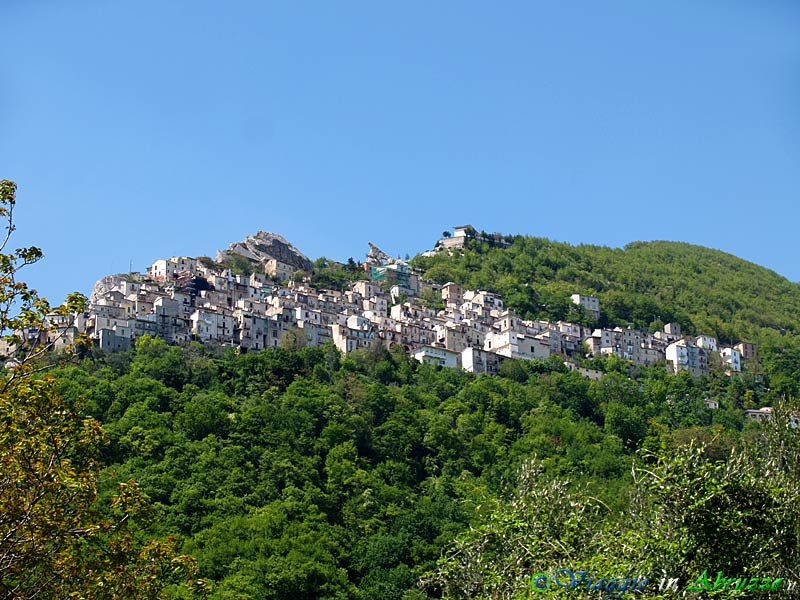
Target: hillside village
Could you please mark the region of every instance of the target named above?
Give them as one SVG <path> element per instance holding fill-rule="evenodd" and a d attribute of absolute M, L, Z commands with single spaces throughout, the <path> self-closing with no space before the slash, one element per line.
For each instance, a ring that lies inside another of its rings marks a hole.
<path fill-rule="evenodd" d="M 523 320 L 504 304 L 503 297 L 485 290 L 468 290 L 453 282 L 442 285 L 421 278 L 403 261 L 391 257 L 372 244 L 363 267 L 366 278 L 352 282 L 346 290 L 316 289 L 296 275 L 310 272 L 311 262 L 281 236 L 263 231 L 217 254 L 216 259 L 183 257 L 156 260 L 145 272 L 107 276 L 96 283 L 87 313 L 70 317 L 51 317 L 50 330 L 25 332 L 30 343 L 53 344 L 57 349 L 75 341 L 82 334 L 88 335 L 102 351 L 127 351 L 141 335 L 157 336 L 174 345 L 192 341 L 238 347 L 244 351 L 278 347 L 289 334 L 299 344 L 316 346 L 331 341 L 344 355 L 377 341 L 387 347 L 399 345 L 421 362 L 494 375 L 503 359 L 548 359 L 552 354 L 563 357 L 568 367 L 591 379 L 599 379 L 603 372 L 576 366 L 574 357 L 614 355 L 638 365 L 665 364 L 675 373 L 687 371 L 694 376 L 707 375 L 716 355 L 722 368 L 729 374 L 741 372 L 743 363 L 757 358 L 755 345 L 745 342 L 722 348 L 712 336 L 683 336 L 679 325 L 672 323 L 655 333 L 629 328 L 601 329 L 573 323 Z M 454 234 L 442 238 L 434 251 L 458 251 L 468 238 L 480 235 L 469 225 L 454 228 Z M 601 316 L 599 298 L 576 293 L 570 298 L 597 322 Z M 248 275 L 232 273 L 230 261 L 244 260 L 258 269 Z M 438 306 L 431 306 L 430 297 L 442 298 Z M 504 242 L 496 233 L 492 238 Z"/>

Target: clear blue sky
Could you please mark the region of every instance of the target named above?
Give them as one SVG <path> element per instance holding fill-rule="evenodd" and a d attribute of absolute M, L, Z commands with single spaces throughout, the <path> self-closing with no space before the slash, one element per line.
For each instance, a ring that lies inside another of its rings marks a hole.
<path fill-rule="evenodd" d="M 209 254 L 260 229 L 282 233 L 310 258 L 363 259 L 369 240 L 395 255 L 428 250 L 446 227 L 466 223 L 485 230 L 542 236 L 561 241 L 619 246 L 635 240 L 680 240 L 726 250 L 800 281 L 797 251 L 800 191 L 800 2 L 708 0 L 573 2 L 354 2 L 1 0 L 0 177 L 18 181 L 18 244 L 37 244 L 46 252 L 44 261 L 30 270 L 26 279 L 54 302 L 75 289 L 88 293 L 95 280 L 111 272 L 142 270 L 160 256 Z"/>

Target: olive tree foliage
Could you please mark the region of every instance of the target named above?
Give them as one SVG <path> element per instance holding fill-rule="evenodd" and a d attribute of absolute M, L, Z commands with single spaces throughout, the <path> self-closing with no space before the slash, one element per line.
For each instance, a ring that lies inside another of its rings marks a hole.
<path fill-rule="evenodd" d="M 706 570 L 712 575 L 722 572 L 728 576 L 766 576 L 796 581 L 800 578 L 800 481 L 800 429 L 791 427 L 791 416 L 799 414 L 797 402 L 781 402 L 773 408 L 773 418 L 743 447 L 735 448 L 724 461 L 710 461 L 704 445 L 691 443 L 673 452 L 658 457 L 653 467 L 635 469 L 636 494 L 632 501 L 624 544 L 620 548 L 620 558 L 635 563 L 653 573 L 665 573 L 682 581 L 694 581 Z"/>
<path fill-rule="evenodd" d="M 446 598 L 488 598 L 502 600 L 527 597 L 531 589 L 531 576 L 539 572 L 554 572 L 557 568 L 579 563 L 589 547 L 599 514 L 604 510 L 600 502 L 572 488 L 568 481 L 546 477 L 541 461 L 531 459 L 522 464 L 517 471 L 516 481 L 501 498 L 486 496 L 477 508 L 479 523 L 459 535 L 444 552 L 435 570 L 421 577 L 420 587 L 425 593 Z"/>
<path fill-rule="evenodd" d="M 742 595 L 745 590 L 713 589 L 719 578 L 765 578 L 796 582 L 800 579 L 800 477 L 800 402 L 782 402 L 773 408 L 773 416 L 744 446 L 735 449 L 723 460 L 712 460 L 706 446 L 693 441 L 681 447 L 655 455 L 643 453 L 632 467 L 632 494 L 625 512 L 613 514 L 588 495 L 564 482 L 546 478 L 540 465 L 533 460 L 519 469 L 516 488 L 504 498 L 489 498 L 470 529 L 457 537 L 445 550 L 434 571 L 420 578 L 420 589 L 437 597 L 509 599 L 541 597 L 532 580 L 538 573 L 551 576 L 560 569 L 587 572 L 606 587 L 589 587 L 590 597 L 611 597 L 608 586 L 615 582 L 614 598 L 623 596 L 626 582 L 646 580 L 646 597 L 656 599 L 675 598 L 675 590 L 664 584 L 671 580 L 690 598 Z M 550 586 L 548 598 L 576 591 Z M 779 597 L 782 591 L 760 591 L 760 598 Z"/>
<path fill-rule="evenodd" d="M 0 247 L 0 327 L 7 343 L 15 350 L 15 357 L 0 374 L 0 598 L 53 600 L 68 598 L 104 599 L 151 599 L 203 595 L 205 582 L 197 579 L 193 558 L 179 554 L 176 539 L 150 540 L 143 532 L 158 516 L 133 481 L 120 484 L 111 498 L 99 499 L 98 482 L 102 472 L 98 451 L 107 438 L 97 421 L 82 416 L 79 408 L 60 397 L 51 378 L 39 374 L 48 345 L 29 344 L 26 331 L 44 332 L 53 317 L 66 317 L 85 307 L 85 299 L 78 294 L 70 296 L 65 304 L 55 309 L 18 278 L 20 269 L 41 259 L 41 251 L 34 247 L 5 251 L 14 229 L 15 184 L 7 180 L 0 181 L 0 216 L 6 221 L 6 235 Z"/>

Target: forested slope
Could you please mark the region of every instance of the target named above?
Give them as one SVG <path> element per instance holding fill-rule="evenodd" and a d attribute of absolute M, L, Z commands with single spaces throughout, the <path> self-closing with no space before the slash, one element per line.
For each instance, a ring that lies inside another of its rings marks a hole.
<path fill-rule="evenodd" d="M 632 326 L 656 331 L 669 322 L 678 322 L 686 334 L 708 334 L 729 345 L 748 340 L 757 344 L 765 372 L 773 375 L 773 388 L 785 394 L 798 395 L 800 376 L 800 286 L 767 269 L 720 251 L 679 242 L 634 242 L 621 249 L 589 245 L 574 246 L 534 237 L 514 236 L 510 248 L 494 247 L 484 242 L 469 241 L 464 251 L 440 251 L 434 256 L 416 256 L 411 263 L 429 278 L 441 283 L 454 281 L 474 289 L 487 289 L 502 294 L 508 305 L 527 318 L 560 319 L 593 324 L 592 320 L 570 301 L 570 295 L 577 292 L 600 297 L 602 316 L 601 325 Z"/>
<path fill-rule="evenodd" d="M 640 328 L 671 321 L 678 322 L 690 333 L 703 331 L 727 342 L 754 335 L 764 327 L 795 332 L 800 329 L 800 286 L 767 269 L 720 251 L 678 242 L 634 242 L 621 249 L 588 245 L 573 246 L 540 238 L 516 236 L 510 248 L 491 247 L 487 243 L 469 242 L 466 251 L 440 252 L 434 257 L 417 256 L 412 263 L 428 277 L 441 283 L 450 280 L 475 288 L 497 290 L 525 316 L 557 319 L 570 318 L 569 294 L 577 292 L 599 295 L 607 322 L 625 325 L 629 322 Z"/>
<path fill-rule="evenodd" d="M 551 541 L 518 562 L 519 547 L 495 548 L 488 554 L 452 553 L 453 543 L 490 548 L 469 534 L 503 526 L 489 537 L 498 545 L 506 535 L 528 547 L 527 534 L 563 536 L 562 544 L 575 543 L 572 558 L 604 557 L 606 569 L 632 557 L 583 543 L 588 539 L 605 539 L 599 532 L 632 527 L 629 511 L 632 464 L 645 466 L 693 439 L 710 443 L 701 457 L 719 459 L 757 432 L 757 426 L 743 423 L 741 406 L 777 400 L 750 377 L 730 379 L 718 373 L 702 380 L 669 376 L 659 367 L 644 369 L 630 381 L 623 361 L 610 361 L 605 379 L 593 383 L 565 370 L 560 361 L 505 362 L 500 376 L 492 377 L 421 365 L 404 354 L 376 347 L 342 358 L 331 345 L 294 352 L 278 349 L 240 355 L 230 350 L 221 355 L 201 346 L 171 347 L 160 340 L 143 337 L 132 352 L 109 355 L 97 354 L 55 372 L 61 394 L 103 422 L 111 440 L 103 459 L 115 481 L 134 477 L 163 511 L 154 535 L 180 534 L 186 551 L 197 556 L 202 575 L 216 582 L 212 598 L 321 598 L 510 597 L 525 586 L 535 566 L 558 568 Z M 459 587 L 462 557 L 483 557 L 469 568 L 484 573 L 468 592 Z M 562 530 L 560 518 L 570 523 L 570 502 L 581 502 L 591 511 L 573 524 L 585 538 L 579 545 L 573 529 Z M 544 531 L 524 523 L 531 514 L 545 510 L 555 521 Z M 489 592 L 490 571 L 503 567 L 510 578 L 498 583 L 506 592 Z M 779 487 L 772 480 L 769 494 L 751 506 L 768 510 Z M 718 397 L 722 409 L 710 412 L 702 399 Z M 519 472 L 541 471 L 540 475 L 519 479 Z M 636 454 L 642 448 L 654 453 L 650 459 Z M 437 567 L 443 552 L 450 558 Z"/>

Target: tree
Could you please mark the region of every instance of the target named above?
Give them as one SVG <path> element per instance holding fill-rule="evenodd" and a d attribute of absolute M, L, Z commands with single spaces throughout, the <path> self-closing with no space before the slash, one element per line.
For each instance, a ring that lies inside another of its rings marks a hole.
<path fill-rule="evenodd" d="M 677 597 L 675 591 L 661 588 L 658 578 L 675 579 L 692 598 L 730 596 L 754 576 L 772 581 L 794 581 L 800 565 L 800 518 L 796 509 L 800 499 L 797 478 L 800 473 L 800 440 L 789 424 L 789 416 L 797 409 L 797 404 L 779 408 L 776 418 L 765 426 L 765 435 L 750 446 L 732 451 L 725 461 L 710 462 L 704 447 L 693 443 L 659 455 L 653 466 L 633 465 L 634 496 L 624 513 L 615 514 L 583 488 L 545 477 L 541 462 L 524 462 L 516 474 L 516 487 L 499 496 L 478 489 L 474 501 L 476 518 L 470 529 L 459 533 L 445 549 L 435 568 L 422 576 L 417 585 L 435 597 L 512 599 L 529 598 L 550 589 L 542 598 L 568 597 L 566 590 L 578 590 L 569 572 L 573 569 L 594 579 L 580 590 L 593 591 L 593 595 L 575 594 L 575 598 L 621 598 L 625 591 L 644 591 L 635 581 L 646 587 L 647 597 L 660 600 Z M 724 579 L 727 583 L 724 592 L 714 586 Z"/>
<path fill-rule="evenodd" d="M 98 456 L 106 437 L 97 421 L 80 415 L 80 407 L 58 396 L 53 378 L 34 375 L 47 366 L 41 360 L 50 346 L 31 343 L 30 331 L 46 332 L 54 317 L 66 317 L 85 305 L 85 298 L 74 293 L 56 310 L 17 277 L 20 269 L 41 259 L 39 248 L 22 248 L 10 253 L 2 253 L 14 229 L 13 219 L 16 185 L 3 179 L 0 183 L 0 215 L 6 219 L 6 236 L 0 248 L 0 327 L 16 358 L 0 376 L 0 592 L 4 598 L 49 599 L 74 598 L 101 599 L 153 599 L 204 593 L 204 582 L 195 579 L 196 569 L 192 557 L 178 555 L 178 541 L 172 537 L 165 540 L 147 539 L 143 532 L 158 516 L 133 481 L 121 483 L 112 497 L 102 502 L 97 491 L 101 468 Z"/>
<path fill-rule="evenodd" d="M 308 346 L 308 336 L 304 330 L 296 326 L 291 326 L 285 333 L 281 341 L 281 347 L 292 352 L 298 352 Z"/>
<path fill-rule="evenodd" d="M 706 569 L 713 585 L 717 573 L 721 571 L 729 577 L 747 574 L 795 579 L 800 567 L 800 517 L 796 509 L 800 499 L 797 477 L 800 473 L 800 440 L 789 424 L 791 413 L 797 410 L 797 402 L 776 407 L 775 418 L 765 424 L 762 436 L 749 441 L 745 447 L 732 450 L 724 461 L 709 461 L 707 448 L 694 442 L 660 455 L 653 468 L 635 468 L 637 492 L 623 525 L 614 537 L 627 540 L 616 555 L 654 573 L 666 572 L 685 581 L 693 581 Z"/>
<path fill-rule="evenodd" d="M 595 500 L 575 491 L 567 481 L 545 478 L 542 463 L 532 458 L 521 465 L 516 474 L 516 485 L 499 497 L 489 496 L 477 499 L 480 523 L 459 534 L 444 551 L 434 570 L 423 575 L 418 585 L 425 591 L 444 598 L 492 598 L 507 600 L 525 597 L 533 574 L 553 570 L 554 565 L 579 563 L 578 557 L 585 556 L 596 532 L 594 527 L 599 506 Z"/>

